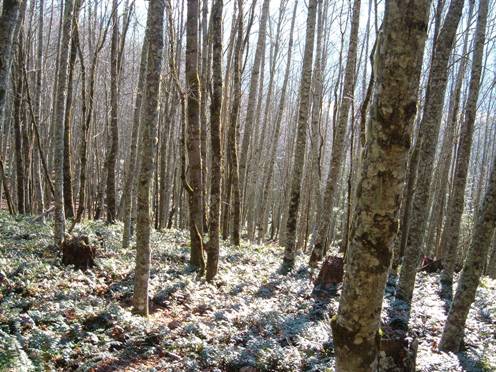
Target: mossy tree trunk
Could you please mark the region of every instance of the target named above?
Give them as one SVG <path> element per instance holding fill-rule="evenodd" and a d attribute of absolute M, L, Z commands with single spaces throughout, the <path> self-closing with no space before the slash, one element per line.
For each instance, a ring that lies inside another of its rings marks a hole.
<path fill-rule="evenodd" d="M 331 322 L 334 342 L 336 346 L 336 371 L 376 371 L 380 338 L 379 332 L 380 316 L 385 285 L 392 255 L 392 243 L 397 231 L 400 198 L 406 174 L 405 168 L 410 145 L 412 128 L 416 113 L 418 89 L 428 22 L 429 0 L 418 0 L 412 1 L 395 0 L 386 2 L 383 24 L 375 52 L 374 65 L 375 83 L 367 126 L 367 135 L 360 168 L 360 179 L 357 192 L 346 262 L 344 282 L 337 316 Z"/>
<path fill-rule="evenodd" d="M 464 0 L 452 0 L 444 23 L 435 44 L 426 95 L 426 100 L 420 125 L 419 140 L 419 163 L 417 169 L 416 185 L 414 189 L 412 208 L 409 224 L 407 243 L 403 259 L 396 296 L 410 303 L 412 297 L 417 269 L 422 251 L 429 210 L 429 190 L 432 176 L 444 100 L 447 83 L 449 58 L 454 44 L 456 33 L 463 9 Z"/>

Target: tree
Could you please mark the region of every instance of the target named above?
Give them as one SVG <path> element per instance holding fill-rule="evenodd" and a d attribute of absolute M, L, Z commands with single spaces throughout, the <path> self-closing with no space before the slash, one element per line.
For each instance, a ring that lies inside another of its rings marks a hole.
<path fill-rule="evenodd" d="M 229 125 L 227 135 L 227 159 L 229 167 L 229 173 L 227 182 L 226 195 L 227 202 L 232 198 L 232 240 L 234 245 L 240 246 L 240 220 L 241 216 L 239 174 L 237 143 L 237 136 L 239 124 L 238 117 L 241 100 L 241 81 L 242 57 L 244 49 L 243 30 L 243 15 L 242 0 L 238 0 L 237 36 L 234 48 L 233 70 L 233 95 L 229 119 Z"/>
<path fill-rule="evenodd" d="M 376 371 L 380 337 L 379 333 L 380 317 L 384 289 L 392 255 L 392 244 L 397 228 L 399 201 L 405 178 L 405 168 L 413 123 L 416 111 L 418 88 L 425 41 L 427 34 L 429 0 L 406 1 L 396 0 L 386 2 L 383 24 L 375 50 L 374 71 L 375 82 L 368 121 L 366 142 L 363 150 L 352 225 L 350 234 L 343 286 L 338 312 L 331 322 L 333 337 L 336 347 L 336 371 Z"/>
<path fill-rule="evenodd" d="M 269 16 L 269 0 L 264 0 L 263 2 L 261 15 L 258 34 L 258 38 L 255 53 L 252 71 L 250 79 L 250 85 L 247 106 L 244 132 L 240 150 L 239 169 L 241 197 L 242 199 L 244 195 L 245 181 L 248 153 L 248 149 L 252 134 L 252 129 L 255 116 L 255 109 L 257 98 L 257 93 L 262 62 L 265 55 L 265 42 L 268 14 Z M 259 101 L 262 97 L 258 97 Z"/>
<path fill-rule="evenodd" d="M 56 96 L 53 119 L 54 133 L 54 160 L 53 165 L 55 173 L 54 184 L 54 202 L 55 206 L 54 215 L 54 237 L 56 245 L 60 245 L 64 239 L 65 227 L 64 200 L 63 196 L 64 174 L 63 164 L 64 152 L 64 123 L 68 73 L 69 52 L 71 41 L 72 22 L 73 0 L 65 0 L 64 5 L 63 26 L 62 31 L 58 71 L 57 72 L 58 88 Z"/>
<path fill-rule="evenodd" d="M 465 324 L 470 307 L 474 300 L 480 277 L 483 272 L 496 224 L 496 158 L 493 158 L 492 167 L 489 183 L 484 199 L 477 215 L 470 246 L 458 283 L 456 293 L 450 308 L 448 316 L 439 345 L 439 350 L 456 352 L 460 351 L 461 344 L 463 339 Z M 469 91 L 469 101 L 467 105 L 466 118 L 464 128 L 469 131 L 475 121 L 475 117 L 482 66 L 482 59 L 485 40 L 488 11 L 488 0 L 480 0 L 475 37 L 475 46 L 473 54 L 471 75 Z M 460 172 L 456 170 L 455 177 L 455 183 Z M 462 151 L 459 156 L 464 156 Z M 465 146 L 462 141 L 461 146 Z"/>
<path fill-rule="evenodd" d="M 115 178 L 116 172 L 115 168 L 119 141 L 118 112 L 118 64 L 119 66 L 118 57 L 119 30 L 118 11 L 118 0 L 113 0 L 112 13 L 112 33 L 111 40 L 110 73 L 110 123 L 109 146 L 109 150 L 107 154 L 106 164 L 107 178 L 106 192 L 107 212 L 107 222 L 111 223 L 115 222 L 116 214 L 116 193 Z"/>
<path fill-rule="evenodd" d="M 146 74 L 142 115 L 141 121 L 143 146 L 141 148 L 141 158 L 137 196 L 136 256 L 136 266 L 133 303 L 135 311 L 141 315 L 148 316 L 149 311 L 148 302 L 148 283 L 150 271 L 151 252 L 149 239 L 151 226 L 150 211 L 150 186 L 154 169 L 155 139 L 157 130 L 158 100 L 160 81 L 160 75 L 162 63 L 164 11 L 166 1 L 156 0 L 150 2 L 147 15 L 146 38 L 147 42 L 142 48 L 148 48 Z"/>
<path fill-rule="evenodd" d="M 493 161 L 490 183 L 487 190 L 474 226 L 470 247 L 459 279 L 457 288 L 439 344 L 439 349 L 443 351 L 459 352 L 463 339 L 466 321 L 471 305 L 474 301 L 480 278 L 483 272 L 486 259 L 491 244 L 496 222 L 496 161 Z M 486 0 L 481 0 L 481 3 L 486 2 Z M 484 10 L 481 6 L 480 10 Z"/>
<path fill-rule="evenodd" d="M 186 40 L 186 48 L 185 71 L 187 87 L 187 143 L 189 182 L 185 185 L 188 193 L 190 224 L 191 250 L 190 262 L 202 272 L 205 266 L 204 259 L 203 235 L 202 182 L 201 138 L 200 121 L 200 83 L 198 75 L 198 21 L 199 5 L 198 0 L 188 0 L 187 5 Z"/>
<path fill-rule="evenodd" d="M 211 182 L 210 205 L 209 228 L 209 240 L 206 248 L 207 254 L 207 266 L 206 279 L 209 281 L 215 277 L 218 269 L 219 247 L 220 208 L 221 196 L 222 162 L 222 143 L 221 138 L 222 128 L 221 117 L 222 95 L 222 22 L 223 0 L 215 0 L 212 7 L 212 87 L 210 111 L 211 141 Z"/>
<path fill-rule="evenodd" d="M 477 105 L 480 87 L 487 18 L 487 0 L 482 0 L 479 4 L 479 11 L 474 43 L 475 47 L 473 52 L 471 73 L 468 96 L 465 111 L 465 116 L 463 124 L 460 131 L 459 145 L 456 160 L 451 195 L 448 206 L 447 217 L 442 237 L 441 245 L 444 247 L 444 265 L 441 277 L 442 282 L 450 289 L 444 293 L 451 298 L 451 287 L 453 279 L 453 274 L 457 258 L 457 249 L 460 231 L 460 224 L 465 202 L 465 189 L 472 145 L 472 140 L 477 109 Z"/>
<path fill-rule="evenodd" d="M 343 92 L 338 116 L 336 124 L 332 147 L 331 164 L 328 176 L 323 202 L 320 208 L 314 245 L 309 263 L 310 266 L 314 266 L 322 259 L 326 237 L 328 232 L 332 214 L 328 212 L 333 210 L 333 200 L 335 199 L 336 187 L 338 183 L 339 172 L 342 164 L 344 149 L 345 138 L 347 127 L 350 108 L 353 102 L 354 97 L 355 75 L 357 55 L 358 34 L 359 26 L 361 0 L 354 0 L 353 7 L 350 38 L 346 63 L 343 87 Z"/>
<path fill-rule="evenodd" d="M 19 20 L 19 12 L 21 0 L 4 0 L 2 6 L 2 14 L 0 18 L 0 121 L 3 121 L 4 111 L 5 106 L 11 61 L 14 30 Z"/>
<path fill-rule="evenodd" d="M 420 124 L 419 143 L 419 162 L 417 168 L 416 186 L 415 186 L 406 247 L 400 274 L 396 296 L 410 303 L 413 293 L 416 273 L 422 250 L 428 217 L 429 188 L 431 182 L 444 100 L 447 83 L 449 58 L 454 44 L 457 28 L 463 9 L 464 0 L 452 0 L 444 23 L 435 44 L 434 54 L 432 59 L 422 119 Z"/>
<path fill-rule="evenodd" d="M 305 151 L 306 153 L 306 135 L 308 123 L 310 99 L 310 91 L 312 76 L 312 67 L 317 7 L 317 0 L 309 0 L 308 5 L 308 12 L 306 26 L 306 35 L 303 59 L 302 73 L 300 83 L 296 146 L 294 156 L 294 162 L 291 179 L 290 201 L 287 222 L 287 232 L 283 262 L 283 271 L 288 271 L 294 268 L 296 252 L 296 230 L 300 197 L 301 185 Z"/>
<path fill-rule="evenodd" d="M 142 103 L 145 84 L 147 61 L 147 53 L 148 49 L 146 35 L 143 44 L 142 49 L 140 66 L 136 96 L 134 105 L 133 122 L 130 151 L 125 177 L 122 199 L 123 211 L 122 210 L 124 226 L 123 229 L 122 248 L 128 248 L 131 235 L 131 210 L 133 193 L 134 175 L 136 167 L 136 161 L 140 123 L 140 114 Z"/>

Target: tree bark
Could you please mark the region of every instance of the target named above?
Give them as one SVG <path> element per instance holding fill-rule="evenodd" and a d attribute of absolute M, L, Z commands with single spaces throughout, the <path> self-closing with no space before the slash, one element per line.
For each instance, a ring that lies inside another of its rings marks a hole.
<path fill-rule="evenodd" d="M 412 1 L 395 0 L 386 2 L 383 25 L 378 40 L 374 62 L 375 83 L 367 127 L 367 136 L 360 167 L 360 176 L 346 261 L 344 282 L 337 316 L 331 322 L 333 337 L 336 347 L 336 371 L 377 371 L 378 365 L 380 315 L 385 285 L 392 255 L 392 243 L 397 231 L 399 202 L 406 174 L 406 165 L 412 128 L 416 112 L 418 89 L 424 48 L 428 24 L 429 0 L 418 0 Z"/>
<path fill-rule="evenodd" d="M 131 138 L 130 152 L 125 175 L 124 186 L 122 195 L 123 201 L 122 215 L 124 224 L 123 230 L 122 245 L 123 249 L 129 247 L 129 245 L 131 234 L 131 211 L 135 170 L 137 166 L 137 148 L 140 124 L 140 113 L 143 97 L 143 92 L 145 85 L 148 45 L 147 34 L 145 37 L 142 48 L 140 65 L 137 89 L 133 113 L 133 124 Z"/>
<path fill-rule="evenodd" d="M 148 43 L 144 44 L 142 48 L 148 48 L 147 56 L 146 78 L 141 122 L 143 139 L 141 149 L 141 158 L 137 196 L 136 256 L 136 266 L 133 303 L 135 312 L 147 317 L 149 312 L 148 299 L 148 285 L 150 270 L 151 253 L 149 240 L 151 227 L 150 208 L 150 186 L 154 169 L 155 139 L 157 130 L 158 100 L 161 68 L 162 64 L 163 34 L 165 1 L 154 0 L 150 2 L 148 10 L 146 31 Z"/>
<path fill-rule="evenodd" d="M 332 144 L 331 165 L 328 175 L 324 198 L 318 216 L 317 234 L 309 263 L 310 267 L 315 267 L 323 257 L 324 245 L 330 226 L 334 200 L 336 197 L 336 187 L 338 184 L 339 172 L 342 165 L 344 146 L 350 108 L 353 102 L 354 97 L 355 75 L 357 55 L 358 34 L 359 26 L 361 0 L 354 0 L 351 27 L 350 39 L 347 56 L 343 87 L 343 92 L 338 117 L 335 127 L 335 131 Z"/>
<path fill-rule="evenodd" d="M 57 75 L 58 84 L 57 89 L 53 119 L 54 137 L 54 156 L 53 167 L 55 172 L 54 183 L 54 192 L 55 190 L 54 201 L 55 206 L 54 213 L 54 234 L 55 244 L 60 245 L 64 239 L 65 227 L 64 200 L 63 196 L 64 174 L 63 164 L 64 150 L 64 126 L 65 108 L 67 89 L 67 72 L 69 60 L 69 52 L 71 41 L 73 2 L 72 0 L 65 0 L 64 5 L 63 26 L 62 31 L 60 51 L 60 57 Z"/>
<path fill-rule="evenodd" d="M 212 82 L 212 88 L 210 112 L 211 130 L 211 185 L 210 204 L 209 227 L 209 239 L 207 247 L 207 265 L 206 280 L 211 281 L 218 272 L 219 244 L 220 209 L 221 197 L 222 163 L 221 122 L 221 114 L 223 85 L 222 80 L 222 22 L 223 0 L 215 0 L 212 7 Z"/>
<path fill-rule="evenodd" d="M 186 185 L 188 193 L 190 221 L 191 254 L 190 263 L 202 272 L 205 266 L 204 260 L 202 198 L 202 170 L 201 147 L 200 112 L 200 84 L 198 74 L 198 22 L 199 4 L 198 0 L 188 0 L 187 5 L 186 38 L 186 48 L 185 71 L 187 87 L 187 136 L 186 141 L 188 157 L 189 183 Z"/>
<path fill-rule="evenodd" d="M 239 168 L 241 199 L 244 197 L 245 182 L 247 165 L 248 151 L 249 144 L 251 139 L 253 123 L 255 118 L 255 108 L 257 100 L 261 100 L 261 97 L 257 97 L 257 92 L 259 83 L 259 79 L 261 71 L 262 60 L 265 55 L 265 42 L 267 23 L 269 12 L 269 6 L 270 0 L 264 0 L 263 3 L 259 27 L 258 37 L 251 76 L 244 130 L 240 151 Z"/>
<path fill-rule="evenodd" d="M 445 94 L 447 83 L 449 58 L 454 44 L 456 33 L 463 9 L 464 0 L 452 0 L 444 23 L 439 33 L 433 55 L 426 95 L 422 119 L 420 123 L 419 141 L 419 161 L 408 232 L 408 236 L 396 294 L 398 298 L 410 303 L 413 293 L 417 269 L 423 249 L 423 245 L 429 212 L 429 190 L 431 182 Z"/>
<path fill-rule="evenodd" d="M 119 75 L 118 66 L 119 62 L 118 51 L 119 32 L 118 9 L 118 0 L 113 0 L 112 13 L 112 29 L 110 67 L 110 118 L 109 149 L 106 161 L 106 170 L 107 172 L 106 183 L 107 223 L 114 223 L 116 218 L 116 187 L 115 183 L 116 173 L 116 164 L 119 140 L 118 115 L 118 109 L 117 105 L 118 99 L 118 81 Z"/>
<path fill-rule="evenodd" d="M 445 248 L 443 270 L 441 276 L 441 280 L 450 288 L 453 281 L 453 274 L 457 260 L 457 249 L 460 231 L 460 223 L 464 208 L 465 198 L 465 189 L 472 145 L 472 140 L 477 110 L 477 105 L 479 94 L 485 38 L 487 18 L 487 0 L 480 1 L 474 45 L 475 43 L 473 54 L 468 96 L 465 111 L 465 116 L 460 135 L 459 144 L 454 173 L 453 184 L 447 210 L 447 218 L 442 236 L 442 240 L 441 245 Z"/>
<path fill-rule="evenodd" d="M 13 38 L 14 30 L 19 20 L 21 0 L 4 0 L 3 5 L 2 14 L 0 18 L 0 122 L 4 120 L 4 112 L 7 93 L 7 88 L 9 85 L 9 75 L 11 64 Z M 4 127 L 1 124 L 0 127 Z"/>
<path fill-rule="evenodd" d="M 449 312 L 448 316 L 439 345 L 440 350 L 445 351 L 458 352 L 463 340 L 464 330 L 467 317 L 470 307 L 474 300 L 480 277 L 483 272 L 496 224 L 496 158 L 493 162 L 489 185 L 477 217 L 468 254 L 459 280 L 455 296 Z M 475 55 L 483 50 L 485 28 L 487 20 L 488 4 L 488 0 L 481 0 L 479 4 L 479 15 L 476 33 L 476 46 Z M 473 62 L 477 62 L 476 58 Z"/>
<path fill-rule="evenodd" d="M 300 84 L 298 118 L 297 123 L 296 146 L 294 156 L 294 161 L 291 179 L 290 199 L 287 222 L 285 248 L 283 262 L 282 271 L 290 271 L 294 267 L 296 255 L 296 230 L 298 215 L 303 168 L 304 158 L 306 150 L 306 139 L 310 101 L 310 92 L 312 76 L 312 67 L 317 7 L 317 0 L 309 0 L 308 5 L 308 12 L 306 26 L 306 36 L 301 79 Z"/>

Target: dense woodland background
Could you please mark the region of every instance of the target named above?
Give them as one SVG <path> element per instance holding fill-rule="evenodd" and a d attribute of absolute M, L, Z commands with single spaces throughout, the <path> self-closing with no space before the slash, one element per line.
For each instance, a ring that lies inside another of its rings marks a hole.
<path fill-rule="evenodd" d="M 418 346 L 417 308 L 419 286 L 434 294 L 431 306 L 441 311 L 431 350 L 469 354 L 463 341 L 466 323 L 478 324 L 477 344 L 488 335 L 489 350 L 494 350 L 495 309 L 481 304 L 480 279 L 493 297 L 496 274 L 496 52 L 496 8 L 493 0 L 176 0 L 3 0 L 0 21 L 0 202 L 3 239 L 0 279 L 6 324 L 27 309 L 15 313 L 16 263 L 35 261 L 38 253 L 59 270 L 65 270 L 61 263 L 103 274 L 106 258 L 122 255 L 114 275 L 129 275 L 127 308 L 145 317 L 157 311 L 157 271 L 167 269 L 156 258 L 167 253 L 197 285 L 220 285 L 231 272 L 241 282 L 251 283 L 229 261 L 239 252 L 239 265 L 257 267 L 302 292 L 271 293 L 280 284 L 266 285 L 272 296 L 298 302 L 315 301 L 332 346 L 320 340 L 316 370 L 361 371 L 388 370 L 384 357 L 404 352 L 394 363 L 412 371 Z M 215 368 L 258 368 L 262 370 L 290 370 L 311 369 L 302 362 L 277 367 L 248 362 L 234 367 L 224 360 Z M 205 359 L 189 366 L 177 362 L 182 356 L 167 350 L 165 368 L 211 369 Z M 485 350 L 477 355 L 471 368 L 496 368 Z M 49 368 L 77 369 L 82 363 L 58 365 L 49 358 Z M 490 312 L 485 321 L 468 314 L 471 308 Z M 456 370 L 463 367 L 440 363 L 425 370 Z M 18 262 L 16 248 L 35 251 Z M 279 315 L 297 311 L 278 304 Z M 1 337 L 18 333 L 5 325 Z M 36 244 L 18 242 L 36 238 Z"/>

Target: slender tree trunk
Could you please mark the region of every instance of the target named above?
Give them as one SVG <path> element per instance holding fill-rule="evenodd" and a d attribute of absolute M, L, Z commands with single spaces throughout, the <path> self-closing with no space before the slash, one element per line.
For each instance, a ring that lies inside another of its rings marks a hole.
<path fill-rule="evenodd" d="M 141 54 L 141 58 L 136 96 L 134 104 L 133 115 L 133 125 L 132 129 L 130 151 L 125 177 L 123 192 L 122 196 L 123 200 L 123 212 L 122 210 L 124 226 L 123 230 L 122 247 L 126 249 L 129 245 L 131 234 L 131 212 L 135 171 L 137 164 L 137 144 L 139 135 L 140 119 L 140 113 L 143 97 L 143 92 L 145 84 L 147 61 L 148 42 L 146 33 Z"/>
<path fill-rule="evenodd" d="M 157 129 L 158 101 L 162 60 L 164 15 L 165 1 L 150 1 L 147 18 L 146 37 L 148 42 L 143 44 L 143 48 L 148 48 L 148 52 L 141 55 L 147 55 L 146 76 L 141 125 L 142 126 L 143 144 L 141 148 L 141 160 L 139 174 L 139 182 L 137 192 L 136 261 L 136 267 L 133 304 L 135 312 L 146 317 L 149 313 L 148 298 L 148 285 L 150 270 L 151 253 L 149 240 L 151 227 L 150 208 L 150 186 L 153 175 L 154 166 L 155 140 Z"/>
<path fill-rule="evenodd" d="M 55 194 L 54 199 L 55 208 L 54 213 L 54 237 L 56 245 L 60 245 L 64 239 L 65 227 L 64 200 L 63 195 L 64 173 L 63 165 L 64 149 L 64 126 L 65 108 L 67 88 L 67 72 L 69 60 L 69 52 L 71 41 L 73 2 L 72 0 L 65 0 L 64 5 L 63 26 L 62 31 L 59 61 L 59 65 L 57 73 L 57 79 L 58 83 L 55 104 L 53 119 L 54 137 L 54 159 L 53 163 L 55 172 L 54 185 Z"/>
<path fill-rule="evenodd" d="M 238 117 L 241 100 L 241 61 L 243 53 L 243 15 L 242 0 L 238 0 L 238 9 L 237 34 L 236 43 L 234 48 L 233 75 L 233 97 L 229 121 L 229 126 L 227 136 L 227 159 L 229 163 L 229 173 L 227 190 L 232 194 L 231 198 L 232 202 L 231 206 L 232 218 L 232 240 L 234 245 L 240 246 L 240 221 L 241 215 L 239 174 L 237 144 L 237 136 L 239 125 Z"/>
<path fill-rule="evenodd" d="M 118 9 L 118 0 L 113 0 L 112 13 L 112 29 L 110 67 L 110 118 L 109 149 L 106 161 L 106 170 L 107 172 L 106 183 L 107 223 L 114 223 L 116 218 L 116 187 L 115 183 L 116 175 L 116 164 L 119 140 L 118 115 L 118 80 L 119 76 L 118 67 L 118 54 L 119 32 Z"/>
<path fill-rule="evenodd" d="M 72 36 L 69 54 L 69 59 L 67 83 L 66 105 L 64 120 L 64 157 L 63 161 L 64 175 L 64 187 L 63 191 L 64 195 L 64 209 L 66 218 L 74 218 L 73 192 L 72 175 L 71 152 L 71 138 L 72 116 L 73 86 L 73 78 L 74 70 L 77 54 L 77 49 L 75 33 L 78 21 L 81 4 L 81 0 L 76 0 L 74 6 L 72 24 Z"/>
<path fill-rule="evenodd" d="M 444 23 L 439 33 L 434 50 L 427 88 L 425 103 L 419 134 L 419 158 L 418 171 L 414 193 L 407 242 L 400 274 L 396 296 L 410 304 L 413 293 L 417 269 L 422 251 L 429 210 L 429 190 L 431 181 L 440 126 L 448 74 L 448 62 L 454 43 L 459 21 L 462 15 L 464 0 L 452 0 Z"/>
<path fill-rule="evenodd" d="M 4 0 L 3 5 L 2 14 L 0 18 L 0 123 L 2 123 L 4 119 L 4 112 L 7 93 L 7 88 L 9 85 L 9 79 L 12 55 L 12 49 L 14 30 L 19 20 L 21 0 Z M 1 124 L 0 127 L 4 127 Z"/>
<path fill-rule="evenodd" d="M 265 55 L 265 42 L 267 21 L 269 12 L 269 0 L 264 0 L 263 3 L 259 27 L 258 37 L 251 76 L 246 115 L 244 132 L 240 150 L 239 169 L 240 182 L 241 198 L 243 199 L 244 195 L 246 170 L 247 169 L 248 149 L 252 134 L 253 123 L 255 120 L 255 108 L 257 101 L 257 95 L 261 70 L 262 60 Z M 258 100 L 262 100 L 259 96 Z"/>
<path fill-rule="evenodd" d="M 331 164 L 329 172 L 323 201 L 318 216 L 318 221 L 317 234 L 312 253 L 310 258 L 309 265 L 314 267 L 322 259 L 325 241 L 329 230 L 333 207 L 338 181 L 339 173 L 342 163 L 344 151 L 344 146 L 350 108 L 352 105 L 354 97 L 355 75 L 357 55 L 358 36 L 360 12 L 361 0 L 354 0 L 351 27 L 351 31 L 345 71 L 343 93 L 338 116 L 335 128 L 332 145 Z"/>
<path fill-rule="evenodd" d="M 222 86 L 222 22 L 223 0 L 214 0 L 212 8 L 212 65 L 213 69 L 212 78 L 212 88 L 210 112 L 211 130 L 211 184 L 210 205 L 209 228 L 209 241 L 207 247 L 207 270 L 206 277 L 209 282 L 214 278 L 218 270 L 219 246 L 220 209 L 221 197 L 222 161 L 221 126 Z"/>
<path fill-rule="evenodd" d="M 475 223 L 474 229 L 470 246 L 467 256 L 458 284 L 455 296 L 449 312 L 448 316 L 439 345 L 439 349 L 444 351 L 459 352 L 463 338 L 466 320 L 471 306 L 474 300 L 480 277 L 483 272 L 496 224 L 496 158 L 493 162 L 489 185 L 487 190 Z M 476 53 L 482 51 L 484 40 L 484 32 L 487 20 L 488 6 L 488 0 L 480 0 L 478 24 L 476 34 Z"/>
<path fill-rule="evenodd" d="M 453 280 L 453 274 L 457 260 L 457 250 L 459 238 L 461 218 L 464 210 L 465 194 L 465 189 L 472 144 L 472 140 L 477 110 L 477 104 L 479 95 L 486 28 L 487 18 L 487 0 L 482 0 L 479 5 L 479 11 L 476 32 L 474 42 L 475 47 L 473 52 L 471 73 L 468 96 L 466 105 L 464 122 L 461 128 L 458 151 L 457 155 L 451 194 L 449 201 L 447 213 L 447 218 L 443 232 L 441 245 L 445 247 L 443 268 L 441 279 L 449 289 L 446 293 L 450 297 L 450 290 Z"/>
<path fill-rule="evenodd" d="M 298 216 L 304 156 L 306 151 L 306 140 L 307 124 L 310 106 L 310 92 L 312 76 L 312 70 L 317 4 L 317 0 L 309 0 L 306 28 L 306 36 L 299 96 L 299 107 L 297 125 L 296 144 L 293 169 L 291 177 L 291 183 L 290 200 L 288 214 L 285 247 L 285 251 L 283 261 L 283 271 L 289 271 L 294 267 L 296 255 L 296 231 Z"/>
<path fill-rule="evenodd" d="M 264 239 L 266 232 L 266 224 L 269 207 L 269 203 L 268 203 L 272 181 L 274 165 L 276 157 L 276 153 L 278 145 L 281 124 L 283 116 L 285 104 L 290 71 L 291 71 L 291 65 L 293 46 L 293 37 L 298 1 L 295 1 L 294 7 L 291 20 L 286 66 L 278 109 L 276 115 L 274 132 L 272 142 L 270 146 L 270 153 L 265 167 L 263 181 L 261 208 L 259 216 L 258 227 L 259 225 L 258 240 L 260 241 Z"/>
<path fill-rule="evenodd" d="M 205 265 L 204 261 L 203 244 L 202 183 L 201 135 L 200 122 L 200 84 L 198 76 L 198 22 L 199 4 L 198 0 L 188 0 L 187 5 L 186 40 L 186 50 L 185 71 L 187 86 L 187 139 L 186 139 L 188 158 L 189 182 L 186 186 L 188 193 L 190 220 L 191 256 L 190 263 L 203 272 Z"/>
<path fill-rule="evenodd" d="M 397 230 L 397 218 L 399 207 L 399 200 L 406 174 L 405 170 L 412 128 L 416 113 L 417 99 L 423 54 L 428 24 L 429 0 L 408 1 L 393 0 L 386 3 L 383 24 L 377 45 L 374 66 L 375 85 L 367 127 L 367 136 L 360 167 L 360 176 L 347 255 L 343 287 L 337 316 L 331 321 L 336 357 L 336 371 L 377 371 L 380 336 L 379 331 L 381 310 L 385 285 L 392 255 L 392 243 Z"/>

